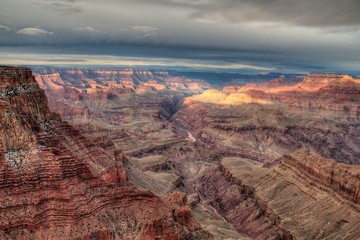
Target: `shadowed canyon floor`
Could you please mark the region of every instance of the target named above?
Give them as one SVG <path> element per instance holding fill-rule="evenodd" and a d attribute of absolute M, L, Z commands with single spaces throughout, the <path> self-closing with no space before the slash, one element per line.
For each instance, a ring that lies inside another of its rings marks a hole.
<path fill-rule="evenodd" d="M 2 68 L 0 100 L 2 119 L 1 125 L 2 175 L 0 194 L 4 194 L 0 224 L 0 235 L 8 238 L 17 237 L 25 239 L 33 237 L 74 239 L 78 238 L 117 239 L 272 239 L 360 239 L 360 168 L 360 80 L 346 75 L 330 74 L 310 74 L 304 77 L 287 78 L 282 76 L 268 82 L 226 87 L 222 90 L 216 89 L 199 77 L 191 78 L 163 71 L 126 69 L 75 69 L 36 67 L 34 71 L 36 81 L 45 91 L 51 111 L 47 108 L 47 100 L 28 69 Z M 75 226 L 61 236 L 64 226 Z"/>

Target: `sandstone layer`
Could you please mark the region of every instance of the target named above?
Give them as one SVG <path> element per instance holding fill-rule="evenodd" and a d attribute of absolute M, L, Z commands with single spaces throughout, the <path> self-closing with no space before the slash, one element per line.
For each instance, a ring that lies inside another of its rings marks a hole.
<path fill-rule="evenodd" d="M 210 154 L 216 151 L 228 155 L 236 155 L 264 162 L 271 162 L 284 154 L 288 154 L 298 149 L 305 148 L 319 153 L 324 156 L 346 163 L 359 164 L 360 154 L 359 143 L 360 130 L 359 126 L 360 120 L 359 110 L 360 104 L 360 79 L 354 79 L 346 75 L 310 74 L 301 82 L 294 85 L 285 85 L 277 80 L 263 84 L 252 84 L 235 87 L 226 87 L 223 91 L 209 90 L 199 95 L 192 96 L 185 99 L 181 108 L 173 117 L 175 123 L 184 127 L 197 139 L 197 143 Z"/>
<path fill-rule="evenodd" d="M 248 97 L 248 102 L 265 101 L 269 103 L 274 102 L 282 102 L 299 108 L 320 109 L 339 111 L 352 117 L 358 117 L 360 114 L 360 79 L 354 78 L 345 74 L 309 74 L 305 76 L 304 80 L 294 85 L 287 85 L 280 79 L 276 79 L 263 84 L 248 84 L 244 86 L 226 87 L 223 89 L 225 93 L 236 94 L 242 93 Z"/>
<path fill-rule="evenodd" d="M 59 115 L 50 112 L 44 91 L 40 89 L 30 70 L 26 68 L 0 67 L 0 113 L 1 117 L 0 144 L 0 235 L 1 239 L 210 239 L 210 235 L 201 229 L 200 225 L 193 219 L 184 194 L 176 193 L 161 198 L 146 190 L 138 190 L 128 183 L 123 161 L 123 155 L 119 149 L 111 154 L 86 137 L 61 119 Z"/>
<path fill-rule="evenodd" d="M 136 70 L 127 71 L 127 78 L 138 81 L 136 89 L 124 89 L 118 91 L 125 77 L 124 69 L 118 69 L 112 72 L 123 74 L 105 75 L 91 75 L 93 80 L 103 86 L 115 79 L 119 82 L 106 95 L 99 92 L 84 91 L 88 88 L 81 86 L 76 86 L 78 79 L 84 79 L 84 75 L 91 70 L 74 72 L 72 76 L 65 74 L 72 71 L 68 69 L 62 69 L 46 68 L 42 70 L 35 69 L 37 73 L 36 79 L 41 86 L 44 81 L 52 81 L 47 75 L 51 72 L 59 72 L 59 79 L 54 79 L 63 89 L 59 90 L 45 86 L 45 91 L 49 99 L 50 108 L 79 129 L 81 133 L 95 145 L 100 146 L 106 153 L 112 154 L 120 148 L 125 157 L 123 162 L 127 175 L 127 179 L 138 188 L 147 189 L 163 196 L 173 192 L 180 191 L 190 195 L 196 192 L 188 178 L 190 177 L 188 173 L 196 159 L 202 159 L 190 135 L 177 134 L 184 131 L 172 122 L 171 118 L 176 111 L 183 98 L 194 93 L 194 89 L 198 91 L 203 91 L 207 85 L 201 81 L 172 75 L 168 73 L 159 74 L 148 70 L 146 76 Z M 213 209 L 200 202 L 192 204 L 194 215 L 201 225 L 218 239 L 246 239 L 245 235 L 238 232 L 220 216 L 213 213 Z M 154 77 L 170 87 L 163 89 L 145 92 L 138 90 L 147 80 L 142 83 L 138 79 L 148 79 Z M 92 68 L 92 72 L 98 70 Z"/>
<path fill-rule="evenodd" d="M 358 199 L 358 188 L 360 181 L 359 175 L 360 171 L 359 166 L 346 166 L 307 152 L 297 152 L 290 156 L 285 156 L 276 164 L 270 168 L 265 168 L 260 164 L 244 158 L 230 157 L 222 159 L 218 167 L 214 167 L 196 182 L 201 195 L 231 222 L 239 231 L 248 233 L 253 239 L 358 239 L 360 235 L 358 227 L 360 223 Z"/>
<path fill-rule="evenodd" d="M 130 69 L 68 69 L 42 68 L 37 70 L 36 78 L 40 85 L 44 84 L 50 107 L 78 129 L 80 134 L 111 156 L 123 156 L 121 162 L 125 170 L 127 181 L 141 189 L 148 189 L 166 198 L 168 194 L 180 191 L 187 194 L 193 215 L 205 229 L 219 239 L 356 239 L 358 235 L 356 218 L 358 209 L 358 176 L 356 167 L 336 162 L 359 165 L 360 127 L 357 111 L 359 96 L 358 80 L 346 75 L 320 74 L 309 74 L 303 78 L 298 76 L 290 79 L 281 77 L 262 84 L 258 78 L 246 86 L 228 86 L 221 90 L 206 90 L 210 87 L 202 81 L 172 75 L 166 72 Z M 201 88 L 189 87 L 191 82 L 199 83 Z M 283 204 L 280 198 L 286 199 L 291 206 Z M 228 156 L 235 165 L 222 159 Z"/>

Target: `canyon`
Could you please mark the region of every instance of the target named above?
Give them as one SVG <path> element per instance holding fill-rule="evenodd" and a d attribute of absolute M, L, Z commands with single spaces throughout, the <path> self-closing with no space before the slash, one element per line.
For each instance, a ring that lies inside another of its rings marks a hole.
<path fill-rule="evenodd" d="M 200 94 L 186 98 L 183 105 L 174 117 L 178 124 L 185 126 L 189 126 L 192 133 L 201 145 L 208 149 L 218 148 L 220 151 L 231 152 L 240 156 L 264 162 L 271 162 L 285 154 L 288 154 L 298 149 L 305 148 L 318 153 L 326 157 L 350 164 L 359 164 L 360 154 L 359 144 L 360 94 L 360 80 L 346 75 L 316 74 L 309 74 L 300 82 L 293 85 L 286 85 L 281 78 L 262 84 L 248 84 L 244 86 L 229 86 L 221 90 L 208 90 Z"/>
<path fill-rule="evenodd" d="M 199 73 L 193 75 L 169 72 L 161 70 L 121 68 L 65 68 L 36 66 L 31 68 L 0 67 L 1 162 L 0 189 L 1 200 L 0 237 L 6 239 L 251 239 L 360 239 L 360 227 L 360 79 L 344 74 L 308 74 L 304 76 L 275 76 L 269 81 L 268 76 L 253 81 L 246 79 L 246 84 L 237 78 L 215 86 Z"/>
<path fill-rule="evenodd" d="M 137 189 L 129 182 L 124 166 L 124 156 L 120 149 L 110 154 L 67 123 L 62 121 L 59 115 L 49 110 L 46 96 L 35 80 L 30 69 L 26 68 L 0 67 L 0 95 L 1 135 L 0 148 L 1 152 L 0 185 L 0 238 L 5 239 L 194 239 L 210 239 L 210 235 L 193 219 L 184 194 L 174 193 L 160 197 L 150 191 Z"/>

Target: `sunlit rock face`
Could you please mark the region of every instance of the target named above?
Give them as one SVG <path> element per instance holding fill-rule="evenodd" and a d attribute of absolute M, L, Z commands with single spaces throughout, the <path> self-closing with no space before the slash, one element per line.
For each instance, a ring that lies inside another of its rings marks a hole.
<path fill-rule="evenodd" d="M 129 182 L 123 165 L 124 157 L 120 150 L 112 153 L 106 152 L 67 123 L 62 121 L 59 115 L 49 110 L 45 94 L 33 77 L 30 68 L 0 67 L 0 224 L 0 239 L 172 239 L 212 239 L 209 234 L 201 229 L 200 225 L 193 219 L 184 195 L 176 194 L 160 198 L 150 191 L 136 189 Z"/>
<path fill-rule="evenodd" d="M 293 85 L 285 85 L 281 78 L 270 81 L 264 84 L 248 84 L 244 86 L 229 86 L 224 88 L 223 92 L 232 94 L 235 93 L 246 93 L 251 98 L 260 99 L 270 101 L 275 103 L 280 102 L 301 108 L 320 109 L 343 111 L 347 112 L 354 116 L 359 116 L 360 112 L 360 80 L 344 74 L 307 74 L 303 81 Z"/>
<path fill-rule="evenodd" d="M 208 90 L 206 91 L 200 95 L 196 95 L 185 99 L 184 104 L 188 105 L 194 102 L 198 102 L 202 103 L 220 105 L 237 105 L 247 103 L 255 103 L 266 104 L 271 102 L 266 99 L 261 99 L 251 95 L 245 92 L 239 92 L 237 91 L 228 93 L 223 91 L 215 90 Z"/>
<path fill-rule="evenodd" d="M 286 85 L 281 78 L 262 84 L 250 84 L 243 86 L 235 86 L 225 87 L 223 91 L 213 90 L 208 90 L 201 94 L 189 97 L 184 100 L 182 106 L 173 118 L 177 124 L 186 127 L 209 154 L 216 149 L 225 153 L 237 154 L 246 157 L 252 156 L 255 160 L 270 162 L 277 158 L 301 148 L 310 149 L 330 158 L 342 162 L 359 164 L 360 108 L 360 80 L 347 75 L 329 74 L 308 74 L 303 81 L 292 85 Z"/>

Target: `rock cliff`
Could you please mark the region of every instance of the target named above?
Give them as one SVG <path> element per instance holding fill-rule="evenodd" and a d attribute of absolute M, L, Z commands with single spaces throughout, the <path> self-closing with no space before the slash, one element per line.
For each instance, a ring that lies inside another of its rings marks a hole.
<path fill-rule="evenodd" d="M 285 103 L 292 106 L 301 108 L 316 109 L 332 110 L 349 115 L 353 117 L 358 117 L 360 113 L 360 79 L 357 79 L 345 74 L 307 74 L 303 81 L 293 85 L 288 85 L 278 79 L 262 84 L 248 84 L 244 86 L 225 87 L 224 92 L 229 94 L 240 93 L 248 95 L 248 102 L 257 102 L 260 100 L 274 103 L 278 102 Z M 301 98 L 301 102 L 297 100 Z"/>
<path fill-rule="evenodd" d="M 80 132 L 61 120 L 60 116 L 49 111 L 44 91 L 40 89 L 30 70 L 26 68 L 0 67 L 0 112 L 1 118 L 0 133 L 0 238 L 5 239 L 207 239 L 211 238 L 192 217 L 184 195 L 176 194 L 161 198 L 149 191 L 136 189 L 127 181 L 127 177 L 123 164 L 123 155 L 119 150 L 112 155 L 82 136 Z"/>
<path fill-rule="evenodd" d="M 360 108 L 360 80 L 347 75 L 335 74 L 308 74 L 302 82 L 291 85 L 285 84 L 279 79 L 262 84 L 249 84 L 244 86 L 226 87 L 223 91 L 213 90 L 208 90 L 199 95 L 195 95 L 185 99 L 179 110 L 173 117 L 175 123 L 182 126 L 192 133 L 201 149 L 209 152 L 220 151 L 226 155 L 240 156 L 257 160 L 270 162 L 282 156 L 303 148 L 312 150 L 328 158 L 334 159 L 340 162 L 359 164 Z M 264 156 L 259 158 L 259 154 Z"/>
<path fill-rule="evenodd" d="M 131 90 L 143 89 L 140 93 L 145 94 L 151 92 L 151 88 L 155 91 L 179 91 L 200 92 L 205 89 L 211 87 L 206 82 L 198 79 L 189 79 L 184 77 L 174 76 L 167 72 L 163 71 L 143 69 L 126 69 L 122 68 L 110 69 L 95 68 L 81 69 L 63 68 L 35 67 L 36 79 L 42 88 L 52 90 L 59 90 L 70 87 L 75 88 L 82 92 L 90 93 L 115 92 L 128 92 Z"/>
<path fill-rule="evenodd" d="M 360 179 L 359 176 L 360 170 L 358 166 L 350 166 L 337 163 L 306 151 L 301 151 L 280 159 L 278 163 L 269 168 L 265 168 L 261 165 L 248 159 L 232 157 L 222 159 L 219 166 L 208 170 L 196 183 L 202 197 L 213 206 L 241 232 L 246 233 L 254 239 L 358 239 L 360 235 L 358 228 L 360 216 L 358 197 Z"/>
<path fill-rule="evenodd" d="M 282 76 L 265 83 L 251 79 L 253 83 L 242 86 L 229 86 L 221 90 L 207 90 L 203 82 L 149 70 L 123 69 L 66 69 L 44 68 L 37 71 L 36 80 L 44 87 L 51 108 L 79 129 L 79 133 L 71 132 L 77 140 L 65 145 L 74 147 L 70 152 L 77 152 L 77 142 L 82 142 L 93 151 L 105 152 L 113 160 L 106 164 L 106 159 L 90 164 L 91 175 L 110 184 L 117 183 L 121 189 L 135 185 L 155 192 L 165 197 L 150 200 L 161 199 L 165 213 L 169 211 L 165 204 L 180 206 L 181 210 L 174 213 L 175 225 L 182 229 L 191 229 L 192 221 L 189 216 L 190 210 L 185 203 L 184 195 L 176 194 L 166 197 L 170 192 L 181 191 L 190 195 L 194 215 L 205 229 L 221 239 L 277 239 L 359 239 L 358 207 L 359 203 L 358 172 L 356 165 L 360 163 L 360 119 L 356 109 L 359 104 L 358 79 L 342 74 L 315 74 L 289 79 Z M 113 230 L 98 230 L 93 236 L 113 236 Z M 28 149 L 39 141 L 36 134 Z M 86 164 L 92 160 L 89 154 L 84 160 Z M 93 148 L 84 142 L 101 148 Z M 67 140 L 67 134 L 60 137 Z M 186 97 L 197 92 L 203 93 Z M 123 165 L 127 174 L 122 173 Z"/>
<path fill-rule="evenodd" d="M 279 160 L 279 165 L 278 167 L 285 171 L 288 170 L 296 172 L 300 178 L 306 178 L 325 191 L 329 189 L 335 192 L 339 197 L 352 202 L 355 206 L 360 204 L 360 166 L 356 165 L 352 166 L 346 164 L 338 163 L 336 161 L 327 159 L 315 154 L 311 154 L 308 152 L 299 151 L 290 155 L 286 155 Z M 360 210 L 360 206 L 356 207 Z"/>

